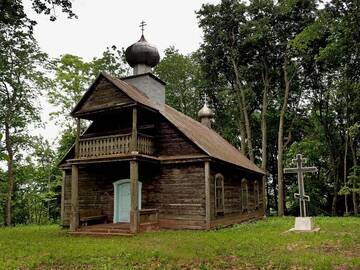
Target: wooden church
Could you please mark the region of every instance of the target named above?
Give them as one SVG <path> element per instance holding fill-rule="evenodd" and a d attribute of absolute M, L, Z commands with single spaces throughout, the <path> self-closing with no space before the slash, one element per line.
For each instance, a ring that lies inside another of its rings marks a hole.
<path fill-rule="evenodd" d="M 142 35 L 141 39 L 126 49 L 126 60 L 133 69 L 134 75 L 123 78 L 115 78 L 103 73 L 98 76 L 70 114 L 77 120 L 77 136 L 75 144 L 64 157 L 60 164 L 63 174 L 61 201 L 61 221 L 63 226 L 69 226 L 73 234 L 134 234 L 142 231 L 162 229 L 195 229 L 204 230 L 264 217 L 264 196 L 262 178 L 264 172 L 211 128 L 212 111 L 205 105 L 199 112 L 199 122 L 166 105 L 165 98 L 166 84 L 152 73 L 152 68 L 158 64 L 160 57 L 157 49 L 149 44 Z M 80 119 L 91 120 L 90 124 L 86 131 L 80 134 Z"/>

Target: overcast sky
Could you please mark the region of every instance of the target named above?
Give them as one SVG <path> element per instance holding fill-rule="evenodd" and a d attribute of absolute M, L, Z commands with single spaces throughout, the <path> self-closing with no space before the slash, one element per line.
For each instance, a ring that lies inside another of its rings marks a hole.
<path fill-rule="evenodd" d="M 145 31 L 145 36 L 148 41 L 157 47 L 162 55 L 165 48 L 173 45 L 182 53 L 190 53 L 197 49 L 202 39 L 202 33 L 198 26 L 195 11 L 199 10 L 204 3 L 219 3 L 220 0 L 141 0 L 73 0 L 73 11 L 78 15 L 78 19 L 68 19 L 59 11 L 57 12 L 58 20 L 54 22 L 50 22 L 48 17 L 36 15 L 30 8 L 30 0 L 24 0 L 27 14 L 38 22 L 34 32 L 41 49 L 52 57 L 56 57 L 68 53 L 80 56 L 87 60 L 100 56 L 107 46 L 115 45 L 120 48 L 125 48 L 138 40 L 142 34 L 139 25 L 143 19 L 147 24 Z M 42 104 L 43 110 L 42 117 L 47 123 L 45 132 L 42 130 L 38 130 L 42 135 L 51 140 L 55 139 L 59 130 L 55 125 L 49 122 L 48 114 L 53 108 L 43 99 Z"/>

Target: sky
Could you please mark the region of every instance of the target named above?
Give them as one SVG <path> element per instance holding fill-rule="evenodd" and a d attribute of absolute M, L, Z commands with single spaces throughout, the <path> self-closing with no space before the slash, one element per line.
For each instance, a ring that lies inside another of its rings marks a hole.
<path fill-rule="evenodd" d="M 199 27 L 195 12 L 201 8 L 202 4 L 209 3 L 219 3 L 220 0 L 135 0 L 73 0 L 73 11 L 78 15 L 78 19 L 69 19 L 59 10 L 55 11 L 58 19 L 54 22 L 50 22 L 48 17 L 36 14 L 30 7 L 32 1 L 24 0 L 25 10 L 29 17 L 35 19 L 37 23 L 34 32 L 36 38 L 42 50 L 54 58 L 66 54 L 73 54 L 81 57 L 85 60 L 90 60 L 94 57 L 100 56 L 106 47 L 115 45 L 119 48 L 126 48 L 138 40 L 141 35 L 140 22 L 144 20 L 147 25 L 145 29 L 145 36 L 148 42 L 156 46 L 162 57 L 164 49 L 174 45 L 181 53 L 188 54 L 198 49 L 202 39 L 202 32 Z M 41 98 L 42 119 L 46 122 L 45 129 L 35 129 L 34 134 L 41 134 L 51 141 L 55 140 L 60 130 L 49 118 L 49 113 L 56 109 L 46 102 L 46 98 Z"/>

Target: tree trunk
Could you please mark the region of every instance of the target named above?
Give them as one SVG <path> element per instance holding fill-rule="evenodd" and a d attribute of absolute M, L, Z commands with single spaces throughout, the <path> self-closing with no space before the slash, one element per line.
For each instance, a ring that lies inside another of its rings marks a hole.
<path fill-rule="evenodd" d="M 356 186 L 356 180 L 354 180 L 353 183 L 352 199 L 354 211 L 354 215 L 358 215 L 358 208 L 357 199 L 357 195 L 356 191 L 355 191 L 357 187 Z M 356 147 L 354 146 L 354 142 L 350 137 L 350 148 L 352 153 L 353 165 L 353 166 L 357 166 L 357 160 L 356 151 Z"/>
<path fill-rule="evenodd" d="M 50 197 L 51 187 L 51 164 L 49 161 L 48 166 L 49 166 L 48 171 L 48 193 Z M 47 204 L 47 208 L 48 220 L 50 220 L 50 204 L 51 200 L 49 199 Z"/>
<path fill-rule="evenodd" d="M 337 208 L 336 206 L 337 202 L 338 188 L 338 175 L 336 175 L 335 180 L 334 188 L 334 192 L 332 204 L 332 216 L 336 216 L 337 212 Z"/>
<path fill-rule="evenodd" d="M 12 198 L 14 186 L 14 157 L 10 135 L 10 129 L 9 125 L 5 122 L 5 146 L 7 153 L 8 157 L 7 164 L 7 192 L 5 202 L 5 226 L 10 226 L 12 223 Z"/>
<path fill-rule="evenodd" d="M 232 57 L 231 59 L 235 75 L 236 83 L 236 87 L 235 87 L 237 95 L 238 95 L 238 100 L 240 100 L 241 108 L 242 108 L 245 126 L 246 136 L 247 138 L 248 152 L 250 160 L 254 162 L 255 161 L 253 148 L 252 143 L 252 133 L 250 124 L 249 115 L 247 109 L 245 94 L 243 88 L 241 84 L 240 77 L 237 66 L 234 59 Z"/>
<path fill-rule="evenodd" d="M 279 121 L 278 138 L 278 160 L 277 164 L 278 170 L 278 215 L 283 217 L 284 213 L 284 186 L 283 167 L 283 163 L 284 145 L 283 140 L 284 128 L 285 114 L 287 109 L 287 105 L 290 91 L 290 80 L 288 77 L 288 69 L 287 71 L 288 64 L 287 55 L 285 57 L 283 68 L 284 76 L 285 90 L 283 104 L 280 113 Z"/>
<path fill-rule="evenodd" d="M 267 177 L 266 173 L 267 167 L 267 117 L 268 95 L 268 90 L 270 84 L 267 69 L 265 64 L 265 69 L 263 75 L 263 82 L 264 86 L 263 93 L 262 107 L 261 116 L 261 122 L 262 144 L 262 160 L 261 167 L 265 174 L 263 177 L 263 190 L 264 194 L 263 198 L 264 202 L 264 211 L 266 211 L 267 207 L 267 188 L 266 190 L 267 182 Z"/>
<path fill-rule="evenodd" d="M 242 109 L 239 109 L 239 121 L 238 119 L 240 134 L 241 142 L 241 148 L 240 150 L 242 154 L 246 155 L 246 148 L 247 150 L 246 143 L 246 135 L 244 119 L 243 113 Z"/>
<path fill-rule="evenodd" d="M 275 162 L 275 158 L 272 154 L 271 156 L 271 162 L 269 163 L 273 164 L 272 169 L 272 177 L 274 197 L 274 209 L 278 209 L 278 196 L 277 181 L 276 183 L 275 178 L 277 173 L 275 165 L 274 167 L 276 160 Z"/>
<path fill-rule="evenodd" d="M 344 176 L 343 174 L 344 180 L 344 186 L 347 187 L 347 161 L 348 143 L 348 133 L 346 129 L 345 134 L 345 143 L 344 158 L 344 162 L 343 164 L 344 168 L 343 167 Z M 345 210 L 345 214 L 346 216 L 349 215 L 348 206 L 347 198 L 347 194 L 345 194 L 344 199 Z"/>
<path fill-rule="evenodd" d="M 338 193 L 339 175 L 339 171 L 338 171 L 335 157 L 331 155 L 330 158 L 332 166 L 332 170 L 333 178 L 335 179 L 334 186 L 334 192 L 332 204 L 332 216 L 336 216 L 337 212 L 337 203 Z"/>

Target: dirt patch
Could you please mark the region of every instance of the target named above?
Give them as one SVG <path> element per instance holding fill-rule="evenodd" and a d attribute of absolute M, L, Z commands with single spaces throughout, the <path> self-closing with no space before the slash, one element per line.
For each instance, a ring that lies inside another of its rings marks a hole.
<path fill-rule="evenodd" d="M 351 249 L 346 249 L 348 250 L 341 251 L 341 255 L 342 253 L 345 257 L 354 258 L 360 258 L 360 245 L 359 247 L 355 247 Z M 357 268 L 360 269 L 360 266 Z"/>

